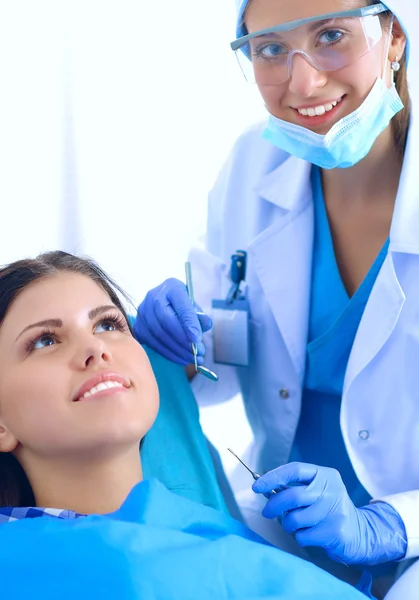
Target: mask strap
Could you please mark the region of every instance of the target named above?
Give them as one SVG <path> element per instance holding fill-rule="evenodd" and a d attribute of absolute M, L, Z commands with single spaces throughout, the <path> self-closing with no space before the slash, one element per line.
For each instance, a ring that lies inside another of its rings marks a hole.
<path fill-rule="evenodd" d="M 386 71 L 388 59 L 389 52 L 392 39 L 393 26 L 394 22 L 394 16 L 392 13 L 390 28 L 387 45 L 384 63 L 382 78 L 385 82 L 386 80 Z M 393 86 L 394 84 L 394 71 L 393 73 Z"/>

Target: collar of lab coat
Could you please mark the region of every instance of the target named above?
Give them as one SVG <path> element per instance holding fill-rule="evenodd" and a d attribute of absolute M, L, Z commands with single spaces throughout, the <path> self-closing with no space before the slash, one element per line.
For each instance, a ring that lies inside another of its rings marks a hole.
<path fill-rule="evenodd" d="M 311 164 L 305 161 L 288 154 L 283 154 L 280 164 L 275 168 L 269 172 L 262 175 L 255 188 L 255 192 L 261 197 L 286 211 L 297 211 L 303 204 L 311 199 L 311 193 L 307 193 L 309 189 L 310 182 Z"/>
<path fill-rule="evenodd" d="M 403 165 L 399 187 L 394 210 L 390 234 L 390 241 L 389 252 L 419 254 L 419 180 L 417 172 L 419 153 L 419 119 L 415 118 L 412 109 L 412 114 L 408 140 Z M 311 201 L 310 179 L 311 163 L 284 153 L 280 156 L 278 165 L 261 176 L 254 190 L 259 196 L 277 206 L 286 212 L 298 212 L 306 203 Z"/>

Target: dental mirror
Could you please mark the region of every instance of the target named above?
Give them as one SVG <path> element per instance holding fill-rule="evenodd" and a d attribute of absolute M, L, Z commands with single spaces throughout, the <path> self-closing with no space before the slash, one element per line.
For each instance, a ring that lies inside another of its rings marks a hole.
<path fill-rule="evenodd" d="M 218 376 L 213 372 L 204 366 L 198 365 L 197 360 L 197 356 L 198 352 L 195 344 L 191 342 L 192 351 L 194 359 L 194 367 L 196 372 L 202 375 L 212 381 L 218 381 Z M 194 297 L 192 278 L 191 264 L 189 261 L 185 263 L 186 285 L 189 297 L 193 305 L 195 304 Z"/>

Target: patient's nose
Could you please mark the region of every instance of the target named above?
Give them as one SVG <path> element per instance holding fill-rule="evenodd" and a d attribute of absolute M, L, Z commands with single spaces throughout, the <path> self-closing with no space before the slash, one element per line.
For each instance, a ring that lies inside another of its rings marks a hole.
<path fill-rule="evenodd" d="M 108 364 L 112 362 L 112 355 L 108 345 L 102 337 L 98 335 L 90 335 L 82 340 L 81 340 L 75 354 L 74 361 L 77 369 L 85 369 L 89 367 Z"/>

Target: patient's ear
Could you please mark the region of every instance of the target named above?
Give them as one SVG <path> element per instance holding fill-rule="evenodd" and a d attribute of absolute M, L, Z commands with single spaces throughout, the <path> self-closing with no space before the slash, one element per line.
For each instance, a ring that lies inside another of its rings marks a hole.
<path fill-rule="evenodd" d="M 18 444 L 18 440 L 6 426 L 0 421 L 0 452 L 11 452 L 15 450 Z"/>

